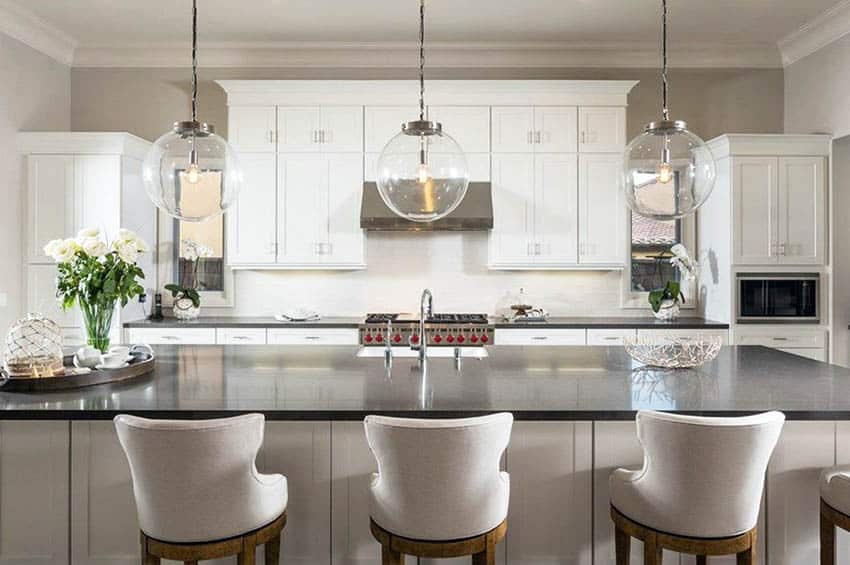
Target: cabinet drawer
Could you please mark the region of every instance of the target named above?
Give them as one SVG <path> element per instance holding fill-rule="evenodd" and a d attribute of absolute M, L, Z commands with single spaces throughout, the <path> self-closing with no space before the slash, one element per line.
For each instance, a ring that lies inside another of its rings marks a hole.
<path fill-rule="evenodd" d="M 129 330 L 129 343 L 162 344 L 216 344 L 216 332 L 215 328 L 136 328 Z"/>
<path fill-rule="evenodd" d="M 821 362 L 827 362 L 825 349 L 821 348 L 786 348 L 777 348 L 778 350 Z"/>
<path fill-rule="evenodd" d="M 760 332 L 752 331 L 748 331 L 741 333 L 736 329 L 734 341 L 736 345 L 758 345 L 783 349 L 788 348 L 824 348 L 826 343 L 826 333 L 821 331 L 815 332 L 769 331 Z"/>
<path fill-rule="evenodd" d="M 358 330 L 354 328 L 315 329 L 309 328 L 281 328 L 277 329 L 269 329 L 267 333 L 268 344 L 287 345 L 358 345 Z"/>
<path fill-rule="evenodd" d="M 541 346 L 560 345 L 586 345 L 586 333 L 584 329 L 529 329 L 523 328 L 521 329 L 495 329 L 495 344 L 500 345 L 529 345 L 533 346 L 537 345 Z"/>
<path fill-rule="evenodd" d="M 221 344 L 266 344 L 266 328 L 218 328 L 216 331 L 216 343 Z"/>
<path fill-rule="evenodd" d="M 617 345 L 623 345 L 624 338 L 634 338 L 637 334 L 636 329 L 587 329 L 587 345 L 596 345 L 600 346 Z"/>
<path fill-rule="evenodd" d="M 637 332 L 638 337 L 670 337 L 675 338 L 684 337 L 695 338 L 717 336 L 721 337 L 723 345 L 727 345 L 729 341 L 728 330 L 698 329 L 639 329 Z"/>

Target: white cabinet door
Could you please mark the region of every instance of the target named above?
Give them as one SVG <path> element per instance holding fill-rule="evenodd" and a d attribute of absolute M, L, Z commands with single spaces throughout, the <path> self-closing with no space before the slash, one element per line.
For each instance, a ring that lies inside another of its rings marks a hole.
<path fill-rule="evenodd" d="M 616 346 L 623 345 L 626 339 L 632 339 L 637 336 L 637 331 L 633 329 L 603 328 L 587 328 L 587 345 L 598 346 Z"/>
<path fill-rule="evenodd" d="M 576 154 L 539 154 L 534 157 L 535 165 L 534 227 L 535 242 L 533 247 L 534 259 L 535 264 L 555 264 L 560 265 L 577 263 L 578 236 L 577 159 Z"/>
<path fill-rule="evenodd" d="M 320 152 L 320 107 L 310 107 L 278 106 L 277 111 L 277 151 L 282 152 Z"/>
<path fill-rule="evenodd" d="M 365 121 L 364 129 L 365 147 L 366 152 L 379 154 L 387 144 L 389 140 L 401 132 L 402 124 L 419 118 L 419 109 L 412 106 L 399 106 L 371 107 L 367 106 L 364 111 Z"/>
<path fill-rule="evenodd" d="M 777 223 L 778 213 L 777 190 L 778 176 L 778 159 L 770 157 L 742 157 L 733 159 L 733 239 L 734 243 L 733 260 L 736 265 L 755 265 L 776 263 L 778 255 L 777 241 L 778 231 Z"/>
<path fill-rule="evenodd" d="M 68 538 L 70 528 L 68 506 L 70 494 L 69 483 L 69 423 L 65 421 L 5 421 L 0 424 L 0 477 L 0 511 L 4 517 L 0 535 L 0 565 L 60 565 L 69 563 Z"/>
<path fill-rule="evenodd" d="M 236 201 L 226 213 L 227 227 L 227 260 L 230 265 L 269 264 L 276 262 L 276 212 L 275 205 L 277 189 L 276 184 L 276 155 L 272 153 L 242 153 L 239 158 L 244 172 L 244 185 Z"/>
<path fill-rule="evenodd" d="M 783 157 L 778 159 L 778 233 L 779 263 L 804 265 L 825 263 L 825 200 L 826 196 L 825 161 L 824 157 Z"/>
<path fill-rule="evenodd" d="M 326 230 L 326 246 L 321 249 L 322 261 L 328 264 L 362 266 L 364 263 L 364 252 L 365 240 L 363 231 L 360 227 L 360 210 L 363 181 L 363 162 L 360 154 L 350 153 L 344 154 L 326 155 L 325 166 L 327 199 L 326 222 L 319 218 Z"/>
<path fill-rule="evenodd" d="M 152 345 L 197 345 L 199 344 L 208 345 L 216 343 L 216 328 L 131 328 L 128 332 L 128 340 L 132 343 L 144 343 Z"/>
<path fill-rule="evenodd" d="M 505 152 L 514 153 L 530 153 L 534 151 L 534 108 L 530 106 L 495 106 L 491 108 L 492 132 L 492 152 L 497 153 Z"/>
<path fill-rule="evenodd" d="M 610 153 L 622 153 L 626 144 L 626 112 L 624 107 L 580 107 L 579 112 L 579 151 L 583 152 Z"/>
<path fill-rule="evenodd" d="M 534 150 L 538 153 L 542 152 L 575 153 L 577 149 L 577 108 L 569 106 L 542 106 L 534 108 Z"/>
<path fill-rule="evenodd" d="M 62 239 L 75 236 L 74 157 L 69 155 L 30 155 L 27 160 L 28 175 L 27 184 L 28 195 L 27 200 L 28 244 L 27 259 L 31 262 L 53 262 L 43 252 L 43 245 L 54 239 Z"/>
<path fill-rule="evenodd" d="M 490 108 L 486 106 L 431 106 L 428 110 L 429 119 L 441 123 L 445 132 L 456 140 L 465 154 L 476 153 L 488 153 L 490 149 Z"/>
<path fill-rule="evenodd" d="M 534 156 L 530 154 L 512 153 L 514 154 L 492 154 L 492 183 L 494 218 L 494 226 L 490 233 L 490 265 L 496 267 L 503 265 L 527 265 L 533 263 Z"/>
<path fill-rule="evenodd" d="M 322 155 L 282 154 L 278 156 L 278 209 L 277 262 L 281 264 L 294 264 L 303 265 L 318 264 L 320 260 L 320 243 L 324 242 L 325 232 L 321 223 L 327 219 L 326 208 L 321 208 L 326 196 L 325 174 L 324 169 L 325 159 Z"/>
<path fill-rule="evenodd" d="M 619 154 L 581 154 L 579 158 L 579 235 L 579 263 L 586 264 L 624 265 L 626 208 L 619 185 L 619 177 L 621 169 L 621 158 Z"/>
<path fill-rule="evenodd" d="M 230 106 L 228 120 L 228 141 L 233 148 L 240 152 L 275 152 L 275 135 L 277 127 L 276 120 L 276 108 L 272 106 Z"/>
<path fill-rule="evenodd" d="M 108 237 L 113 236 L 120 227 L 121 193 L 120 189 L 122 175 L 120 155 L 75 155 L 74 160 L 75 225 L 77 230 L 84 227 L 97 227 L 102 229 Z"/>
<path fill-rule="evenodd" d="M 358 330 L 354 328 L 270 328 L 267 332 L 267 338 L 268 344 L 277 345 L 357 345 L 359 341 Z"/>
<path fill-rule="evenodd" d="M 226 328 L 216 328 L 216 344 L 229 345 L 262 345 L 266 344 L 266 328 L 246 328 L 228 327 Z"/>
<path fill-rule="evenodd" d="M 639 338 L 649 338 L 653 337 L 662 338 L 692 338 L 715 337 L 720 337 L 723 345 L 727 345 L 729 340 L 729 334 L 728 330 L 722 329 L 717 330 L 713 329 L 638 329 L 637 334 Z"/>
<path fill-rule="evenodd" d="M 545 328 L 496 328 L 495 333 L 494 344 L 501 345 L 548 346 L 559 345 L 577 345 L 581 346 L 586 344 L 586 329 L 549 329 Z"/>
<path fill-rule="evenodd" d="M 323 106 L 320 111 L 321 115 L 320 139 L 322 152 L 363 152 L 363 106 Z"/>

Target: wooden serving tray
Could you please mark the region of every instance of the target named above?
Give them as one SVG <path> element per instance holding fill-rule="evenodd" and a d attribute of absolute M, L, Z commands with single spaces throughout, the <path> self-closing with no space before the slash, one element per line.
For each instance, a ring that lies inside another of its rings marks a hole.
<path fill-rule="evenodd" d="M 137 353 L 127 366 L 119 369 L 93 369 L 90 373 L 79 375 L 63 375 L 37 378 L 31 377 L 10 377 L 4 370 L 0 368 L 0 392 L 32 392 L 65 390 L 109 383 L 123 382 L 145 376 L 154 370 L 155 362 L 154 357 L 146 353 L 141 354 Z M 73 366 L 73 356 L 66 356 L 63 364 L 67 367 Z"/>

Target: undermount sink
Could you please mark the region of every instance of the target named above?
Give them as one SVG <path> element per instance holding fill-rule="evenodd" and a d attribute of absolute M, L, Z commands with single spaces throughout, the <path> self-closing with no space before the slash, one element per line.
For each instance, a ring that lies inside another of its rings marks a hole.
<path fill-rule="evenodd" d="M 439 347 L 433 346 L 427 348 L 426 353 L 428 358 L 450 358 L 454 356 L 455 347 Z M 461 356 L 465 358 L 486 358 L 488 355 L 486 348 L 482 347 L 460 347 Z M 357 353 L 357 357 L 384 357 L 385 347 L 373 346 L 371 347 L 361 347 Z M 418 356 L 418 351 L 413 350 L 408 347 L 392 347 L 392 352 L 394 357 L 403 358 L 414 358 Z"/>

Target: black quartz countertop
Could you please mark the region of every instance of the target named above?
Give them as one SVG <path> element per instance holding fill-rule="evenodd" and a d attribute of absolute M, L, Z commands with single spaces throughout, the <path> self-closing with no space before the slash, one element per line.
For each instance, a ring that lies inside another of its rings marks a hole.
<path fill-rule="evenodd" d="M 850 370 L 761 347 L 724 347 L 717 359 L 698 369 L 673 371 L 640 368 L 620 347 L 544 347 L 489 346 L 489 356 L 480 360 L 466 358 L 458 372 L 451 358 L 431 358 L 424 375 L 414 358 L 395 357 L 391 372 L 386 372 L 382 357 L 357 358 L 357 347 L 345 346 L 157 346 L 157 370 L 150 376 L 132 383 L 96 386 L 77 390 L 40 394 L 0 392 L 0 419 L 109 419 L 120 413 L 173 418 L 205 418 L 261 411 L 270 420 L 359 420 L 371 413 L 420 417 L 458 417 L 510 410 L 520 420 L 631 420 L 639 408 L 708 415 L 739 415 L 774 409 L 784 411 L 789 419 L 850 420 Z"/>
<path fill-rule="evenodd" d="M 650 317 L 558 317 L 549 317 L 545 322 L 513 322 L 494 319 L 495 328 L 537 328 L 542 327 L 556 329 L 583 328 L 620 329 L 727 329 L 730 325 L 695 317 L 684 317 L 668 322 L 660 321 Z M 245 328 L 307 327 L 314 328 L 357 328 L 363 321 L 365 317 L 329 317 L 307 322 L 280 322 L 271 317 L 205 317 L 190 321 L 182 321 L 172 317 L 167 317 L 160 321 L 142 319 L 123 323 L 125 328 L 217 328 L 222 327 Z"/>

